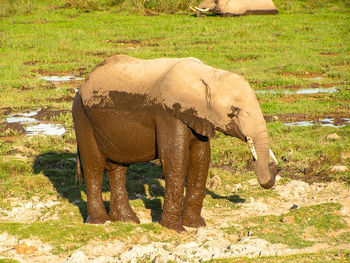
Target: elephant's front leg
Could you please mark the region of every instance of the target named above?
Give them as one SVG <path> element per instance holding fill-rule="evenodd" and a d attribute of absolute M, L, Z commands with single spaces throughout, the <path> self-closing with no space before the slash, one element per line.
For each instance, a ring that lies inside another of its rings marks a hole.
<path fill-rule="evenodd" d="M 189 227 L 199 227 L 207 225 L 201 215 L 201 212 L 206 192 L 206 183 L 210 161 L 210 145 L 209 138 L 202 138 L 202 140 L 198 140 L 194 142 L 191 146 L 190 151 L 189 166 L 187 176 L 187 187 L 185 203 L 184 211 L 182 219 L 182 224 Z"/>
<path fill-rule="evenodd" d="M 107 172 L 110 184 L 110 190 L 111 194 L 110 201 L 110 211 L 109 215 L 113 221 L 123 221 L 125 222 L 130 221 L 136 223 L 140 223 L 140 221 L 131 207 L 129 203 L 128 194 L 126 190 L 126 172 L 129 167 L 110 163 L 107 163 Z"/>
<path fill-rule="evenodd" d="M 161 225 L 179 232 L 185 231 L 181 223 L 181 215 L 183 211 L 185 177 L 188 165 L 189 147 L 189 129 L 179 120 L 171 118 L 171 119 L 159 121 L 157 124 L 157 142 L 158 152 L 162 165 L 163 172 L 165 179 L 165 195 L 162 218 L 160 222 Z"/>

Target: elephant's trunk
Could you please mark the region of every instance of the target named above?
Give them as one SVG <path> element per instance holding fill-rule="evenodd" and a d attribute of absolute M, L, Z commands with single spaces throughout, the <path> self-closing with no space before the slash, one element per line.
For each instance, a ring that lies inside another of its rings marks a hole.
<path fill-rule="evenodd" d="M 261 132 L 257 134 L 257 135 L 254 139 L 254 145 L 257 157 L 256 164 L 256 173 L 258 181 L 261 186 L 266 189 L 269 189 L 274 186 L 275 180 L 275 175 L 270 174 L 269 165 L 269 139 L 268 134 L 266 130 L 265 130 Z"/>

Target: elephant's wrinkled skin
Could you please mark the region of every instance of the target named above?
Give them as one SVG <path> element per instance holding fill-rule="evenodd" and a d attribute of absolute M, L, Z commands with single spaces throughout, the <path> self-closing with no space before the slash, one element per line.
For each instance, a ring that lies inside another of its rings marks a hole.
<path fill-rule="evenodd" d="M 166 184 L 162 218 L 160 224 L 177 231 L 184 231 L 183 225 L 193 227 L 205 226 L 204 219 L 200 216 L 206 189 L 206 181 L 210 160 L 210 139 L 217 130 L 246 141 L 247 136 L 253 139 L 257 154 L 256 169 L 259 183 L 265 188 L 274 186 L 274 176 L 270 174 L 268 167 L 269 140 L 265 122 L 254 92 L 246 81 L 238 75 L 211 67 L 194 58 L 142 60 L 122 55 L 117 55 L 107 59 L 90 73 L 75 98 L 72 111 L 78 146 L 78 163 L 77 172 L 85 175 L 88 206 L 88 223 L 103 223 L 108 220 L 132 221 L 138 224 L 139 220 L 129 204 L 125 184 L 125 176 L 128 165 L 152 160 L 159 158 L 161 162 Z M 103 204 L 101 190 L 103 170 L 107 170 L 111 188 L 110 213 L 107 214 Z M 184 195 L 185 180 L 187 180 L 186 198 Z"/>

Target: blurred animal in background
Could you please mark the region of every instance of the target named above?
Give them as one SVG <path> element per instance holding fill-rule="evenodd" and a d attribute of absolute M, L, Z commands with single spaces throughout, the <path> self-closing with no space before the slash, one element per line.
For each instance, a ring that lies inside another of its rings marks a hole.
<path fill-rule="evenodd" d="M 255 15 L 272 14 L 278 14 L 278 11 L 274 4 L 271 0 L 203 0 L 198 7 L 189 7 L 199 16 L 209 12 L 214 13 L 225 16 L 235 16 L 255 14 Z"/>

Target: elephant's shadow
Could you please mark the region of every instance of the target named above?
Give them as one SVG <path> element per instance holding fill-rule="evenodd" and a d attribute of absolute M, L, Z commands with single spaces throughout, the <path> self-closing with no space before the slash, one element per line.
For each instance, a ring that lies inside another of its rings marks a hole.
<path fill-rule="evenodd" d="M 76 164 L 76 154 L 68 152 L 48 152 L 37 156 L 33 164 L 33 169 L 35 174 L 43 173 L 49 179 L 59 195 L 78 207 L 84 221 L 86 221 L 88 215 L 87 212 L 86 191 L 85 182 L 81 184 L 77 183 L 75 178 Z M 161 169 L 161 165 L 156 162 L 148 162 L 139 164 L 131 165 L 127 171 L 126 186 L 129 197 L 129 200 L 137 200 L 141 200 L 146 208 L 151 210 L 152 222 L 159 222 L 162 214 L 162 201 L 164 197 L 164 181 Z M 226 199 L 234 203 L 241 203 L 245 201 L 236 195 L 226 196 L 221 196 L 211 191 L 207 190 L 207 194 L 211 195 L 212 199 Z M 104 198 L 108 200 L 110 189 L 107 175 L 105 173 L 102 183 L 102 190 Z M 109 201 L 104 202 L 107 211 L 109 211 Z M 137 202 L 135 204 L 137 207 Z"/>

